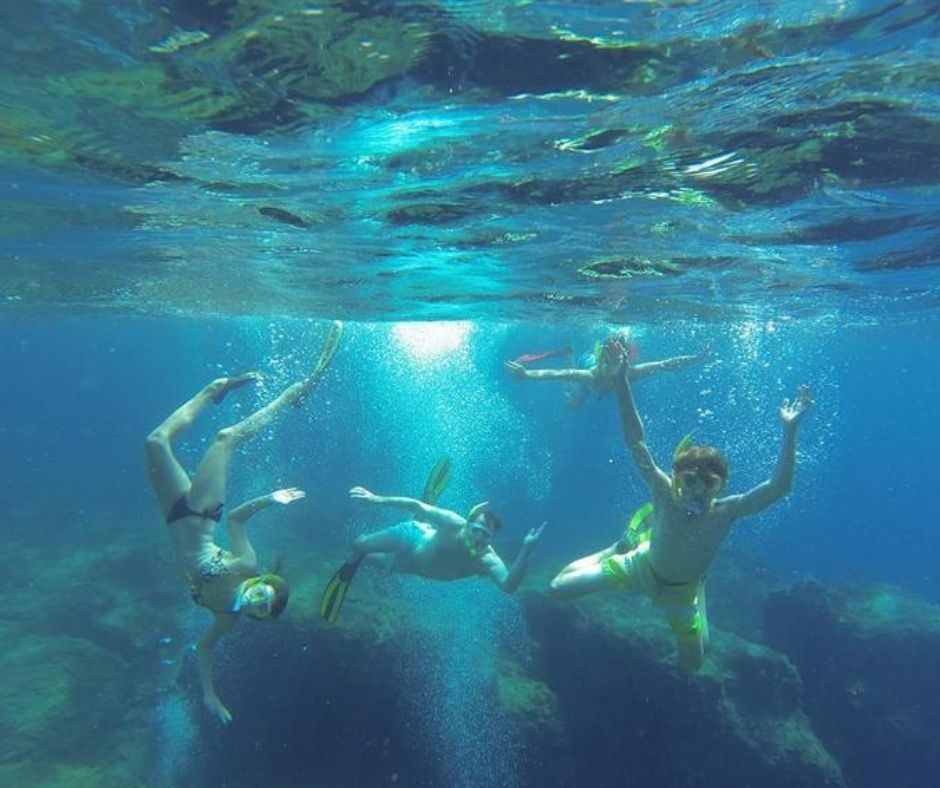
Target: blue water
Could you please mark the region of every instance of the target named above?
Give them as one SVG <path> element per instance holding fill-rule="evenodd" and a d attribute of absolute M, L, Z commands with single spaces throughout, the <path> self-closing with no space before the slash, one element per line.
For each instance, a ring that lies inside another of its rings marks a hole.
<path fill-rule="evenodd" d="M 642 343 L 643 358 L 656 359 L 713 343 L 714 357 L 702 366 L 653 377 L 636 385 L 651 443 L 662 459 L 686 431 L 723 448 L 730 459 L 733 489 L 744 490 L 767 477 L 776 460 L 779 432 L 775 407 L 803 381 L 812 385 L 817 406 L 800 437 L 797 487 L 788 501 L 736 529 L 731 540 L 777 568 L 835 581 L 851 578 L 894 583 L 937 600 L 929 455 L 938 440 L 938 381 L 935 373 L 936 321 L 907 326 L 818 327 L 789 324 L 768 333 L 764 324 L 650 328 Z M 502 372 L 501 362 L 533 348 L 589 344 L 593 334 L 576 326 L 477 326 L 462 351 L 415 363 L 397 343 L 388 325 L 352 324 L 330 377 L 326 401 L 284 418 L 234 465 L 232 486 L 245 498 L 280 485 L 309 485 L 316 499 L 314 516 L 325 521 L 314 533 L 292 532 L 291 538 L 338 539 L 351 512 L 345 491 L 356 482 L 387 490 L 415 490 L 440 452 L 453 455 L 459 487 L 490 498 L 506 515 L 514 543 L 523 529 L 546 519 L 550 522 L 541 550 L 563 556 L 606 542 L 645 493 L 624 452 L 613 398 L 593 398 L 577 411 L 566 410 L 560 384 L 521 384 Z M 154 509 L 141 458 L 143 437 L 165 413 L 214 375 L 257 366 L 269 379 L 256 404 L 301 373 L 324 330 L 321 323 L 281 319 L 186 321 L 101 317 L 86 319 L 4 320 L 6 385 L 2 388 L 4 506 L 11 511 L 40 509 L 46 538 L 100 538 L 94 512 L 135 513 L 144 521 L 154 520 Z M 191 464 L 226 416 L 212 413 L 188 441 Z M 401 366 L 400 378 L 390 383 L 388 367 Z"/>

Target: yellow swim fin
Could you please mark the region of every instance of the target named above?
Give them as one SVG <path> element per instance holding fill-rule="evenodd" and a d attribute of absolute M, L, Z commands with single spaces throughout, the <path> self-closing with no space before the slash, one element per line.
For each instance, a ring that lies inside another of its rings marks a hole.
<path fill-rule="evenodd" d="M 442 456 L 434 465 L 427 479 L 421 499 L 425 503 L 434 505 L 448 485 L 451 479 L 451 462 L 447 456 Z"/>
<path fill-rule="evenodd" d="M 338 348 L 343 329 L 343 323 L 337 319 L 332 324 L 320 356 L 313 371 L 312 376 L 317 376 L 324 372 L 330 363 Z"/>
<path fill-rule="evenodd" d="M 632 516 L 625 531 L 623 539 L 631 550 L 642 543 L 650 541 L 651 529 L 651 516 L 654 510 L 653 502 L 648 502 L 637 509 Z"/>
<path fill-rule="evenodd" d="M 321 597 L 320 604 L 320 611 L 321 617 L 331 624 L 337 622 L 348 589 L 362 560 L 361 556 L 344 563 L 328 582 Z"/>

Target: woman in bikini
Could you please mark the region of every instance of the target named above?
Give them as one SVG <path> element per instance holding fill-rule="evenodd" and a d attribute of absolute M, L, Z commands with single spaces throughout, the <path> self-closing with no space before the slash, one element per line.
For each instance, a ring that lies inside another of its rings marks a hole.
<path fill-rule="evenodd" d="M 325 348 L 313 372 L 305 379 L 288 387 L 274 400 L 235 425 L 221 429 L 205 453 L 192 480 L 173 454 L 172 442 L 211 403 L 219 404 L 231 390 L 259 381 L 257 372 L 215 380 L 175 411 L 146 438 L 146 457 L 149 474 L 195 603 L 213 612 L 213 621 L 196 644 L 197 664 L 206 706 L 225 724 L 233 718 L 215 691 L 212 675 L 212 650 L 219 639 L 231 629 L 240 613 L 254 620 L 278 617 L 287 605 L 289 590 L 286 581 L 277 574 L 258 574 L 258 559 L 244 529 L 247 519 L 273 504 L 288 504 L 304 497 L 305 493 L 295 488 L 278 490 L 238 506 L 227 515 L 227 528 L 230 550 L 222 549 L 214 540 L 216 526 L 222 518 L 228 470 L 235 448 L 263 431 L 285 407 L 296 404 L 313 387 L 335 351 L 342 325 L 335 322 Z"/>

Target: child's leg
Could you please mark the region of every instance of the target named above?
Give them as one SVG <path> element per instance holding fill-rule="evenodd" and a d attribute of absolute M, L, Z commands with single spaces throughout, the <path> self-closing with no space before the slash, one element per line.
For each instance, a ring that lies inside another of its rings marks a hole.
<path fill-rule="evenodd" d="M 676 638 L 679 661 L 684 669 L 691 672 L 698 670 L 703 664 L 709 639 L 709 634 L 704 586 L 700 585 L 693 598 L 682 603 L 660 601 L 659 603 Z"/>
<path fill-rule="evenodd" d="M 616 545 L 584 559 L 580 559 L 567 567 L 553 579 L 550 589 L 553 597 L 567 599 L 602 590 L 616 590 L 631 593 L 648 592 L 644 582 L 643 568 L 649 543 L 645 543 L 625 554 L 616 554 Z M 580 563 L 577 569 L 572 568 Z"/>
<path fill-rule="evenodd" d="M 191 399 L 177 409 L 159 426 L 148 435 L 145 446 L 148 473 L 164 515 L 168 514 L 174 503 L 189 491 L 191 485 L 188 475 L 176 459 L 171 444 L 178 434 L 191 424 L 210 402 L 220 402 L 228 391 L 255 379 L 251 374 L 233 378 L 219 378 L 210 383 Z"/>
<path fill-rule="evenodd" d="M 568 565 L 551 581 L 550 588 L 551 595 L 558 599 L 568 599 L 611 588 L 611 584 L 601 558 L 601 554 L 595 554 L 578 560 Z"/>
<path fill-rule="evenodd" d="M 703 665 L 705 654 L 705 643 L 700 633 L 690 631 L 680 634 L 676 632 L 676 639 L 679 662 L 684 669 L 689 672 L 695 672 Z"/>
<path fill-rule="evenodd" d="M 560 570 L 555 579 L 559 579 L 571 574 L 590 568 L 594 565 L 599 563 L 604 559 L 614 554 L 614 547 L 609 547 L 590 555 L 580 558 L 570 563 Z"/>

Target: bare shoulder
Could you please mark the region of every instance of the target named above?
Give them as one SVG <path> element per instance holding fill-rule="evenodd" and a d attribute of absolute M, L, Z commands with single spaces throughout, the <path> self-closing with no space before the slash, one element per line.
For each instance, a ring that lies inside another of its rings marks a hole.
<path fill-rule="evenodd" d="M 717 499 L 714 503 L 712 509 L 712 515 L 716 525 L 729 525 L 739 518 L 742 514 L 741 508 L 744 501 L 744 496 L 740 494 L 735 494 Z"/>

